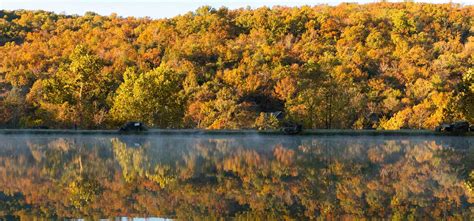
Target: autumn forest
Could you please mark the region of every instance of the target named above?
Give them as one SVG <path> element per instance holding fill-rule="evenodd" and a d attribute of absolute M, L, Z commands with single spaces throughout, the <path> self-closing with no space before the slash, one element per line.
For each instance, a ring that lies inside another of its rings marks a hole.
<path fill-rule="evenodd" d="M 301 123 L 306 128 L 391 129 L 431 129 L 444 122 L 464 120 L 474 123 L 474 7 L 450 4 L 390 3 L 342 4 L 336 6 L 318 6 L 233 9 L 202 7 L 192 12 L 166 19 L 122 17 L 115 14 L 103 16 L 90 12 L 82 16 L 58 14 L 44 11 L 0 11 L 0 128 L 31 128 L 36 127 L 98 129 L 114 128 L 128 121 L 142 121 L 151 127 L 162 128 L 243 129 L 247 128 L 270 129 L 278 127 L 278 121 L 270 112 L 283 111 L 285 119 Z"/>

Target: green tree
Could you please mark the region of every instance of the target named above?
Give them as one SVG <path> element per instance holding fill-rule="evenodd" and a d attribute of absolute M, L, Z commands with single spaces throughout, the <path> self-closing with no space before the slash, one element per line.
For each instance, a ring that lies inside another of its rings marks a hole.
<path fill-rule="evenodd" d="M 460 97 L 459 102 L 459 107 L 461 111 L 467 120 L 474 122 L 474 68 L 470 68 L 463 76 L 462 78 L 462 82 L 460 85 L 460 92 L 458 96 Z"/>
<path fill-rule="evenodd" d="M 110 86 L 111 78 L 101 71 L 104 65 L 102 60 L 91 52 L 86 46 L 80 45 L 73 50 L 66 62 L 62 64 L 58 71 L 50 78 L 36 81 L 33 88 L 37 90 L 30 93 L 39 93 L 40 100 L 36 101 L 40 109 L 45 109 L 54 113 L 56 120 L 61 122 L 65 125 L 75 125 L 86 128 L 91 128 L 100 125 L 104 120 L 104 113 L 107 107 L 106 99 L 112 88 Z"/>
<path fill-rule="evenodd" d="M 164 66 L 161 66 L 153 70 L 138 75 L 132 70 L 128 70 L 124 75 L 124 82 L 118 87 L 111 113 L 111 117 L 117 122 L 122 123 L 128 121 L 140 121 L 144 122 L 150 126 L 164 128 L 173 128 L 182 127 L 182 121 L 184 114 L 184 106 L 186 99 L 183 91 L 183 74 L 175 72 L 174 70 Z"/>

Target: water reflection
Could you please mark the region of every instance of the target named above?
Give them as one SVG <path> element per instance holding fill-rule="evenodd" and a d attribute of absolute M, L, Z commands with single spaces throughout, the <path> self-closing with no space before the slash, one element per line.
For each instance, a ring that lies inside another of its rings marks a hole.
<path fill-rule="evenodd" d="M 468 137 L 308 137 L 256 136 L 136 136 L 96 136 L 0 135 L 0 217 L 30 219 L 39 217 L 66 218 L 90 217 L 94 219 L 113 217 L 157 217 L 187 219 L 197 218 L 234 217 L 238 219 L 297 219 L 371 217 L 387 217 L 396 219 L 423 218 L 446 218 L 471 219 L 474 215 L 474 137 Z"/>

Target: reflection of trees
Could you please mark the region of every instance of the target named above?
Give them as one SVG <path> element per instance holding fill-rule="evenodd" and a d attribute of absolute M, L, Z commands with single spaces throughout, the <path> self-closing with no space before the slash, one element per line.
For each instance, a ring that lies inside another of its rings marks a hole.
<path fill-rule="evenodd" d="M 324 139 L 304 139 L 297 142 L 289 142 L 279 139 L 221 139 L 199 138 L 185 139 L 171 137 L 167 139 L 144 138 L 138 145 L 130 144 L 119 139 L 99 139 L 94 138 L 79 140 L 68 138 L 44 140 L 31 140 L 18 146 L 4 144 L 0 150 L 0 197 L 11 203 L 0 205 L 1 214 L 28 214 L 36 216 L 85 217 L 138 216 L 169 216 L 183 218 L 233 216 L 239 219 L 254 217 L 268 218 L 275 217 L 311 218 L 324 217 L 363 217 L 367 216 L 408 218 L 426 217 L 435 219 L 452 217 L 465 218 L 472 216 L 474 197 L 473 190 L 474 180 L 472 148 L 456 149 L 448 142 L 405 140 L 367 140 L 351 141 Z"/>
<path fill-rule="evenodd" d="M 145 152 L 149 145 L 150 144 L 144 145 L 140 148 L 129 148 L 126 144 L 122 142 L 117 139 L 112 139 L 112 147 L 116 158 L 121 168 L 123 175 L 124 180 L 127 182 L 131 182 L 144 177 L 159 184 L 162 187 L 164 187 L 175 179 L 173 176 L 170 165 L 162 165 L 158 163 L 152 166 L 152 160 L 145 156 Z"/>
<path fill-rule="evenodd" d="M 70 202 L 75 208 L 82 210 L 87 208 L 87 206 L 95 201 L 97 196 L 100 192 L 101 186 L 97 179 L 82 175 L 80 175 L 74 180 L 70 182 L 68 187 L 70 198 L 69 196 Z"/>

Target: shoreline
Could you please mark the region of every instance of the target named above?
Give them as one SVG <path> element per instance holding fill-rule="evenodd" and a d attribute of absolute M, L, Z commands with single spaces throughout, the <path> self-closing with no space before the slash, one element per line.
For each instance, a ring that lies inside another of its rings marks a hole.
<path fill-rule="evenodd" d="M 194 129 L 149 129 L 148 131 L 138 132 L 132 132 L 124 133 L 117 130 L 89 130 L 57 129 L 0 129 L 0 135 L 17 134 L 27 134 L 50 135 L 58 134 L 59 135 L 172 135 L 250 135 L 271 135 L 294 136 L 314 136 L 318 135 L 325 136 L 335 136 L 339 135 L 350 136 L 474 136 L 474 132 L 459 133 L 443 132 L 438 132 L 430 130 L 362 130 L 340 129 L 321 129 L 303 130 L 302 134 L 294 135 L 287 135 L 279 130 L 248 130 L 244 129 L 240 130 L 216 130 Z"/>

